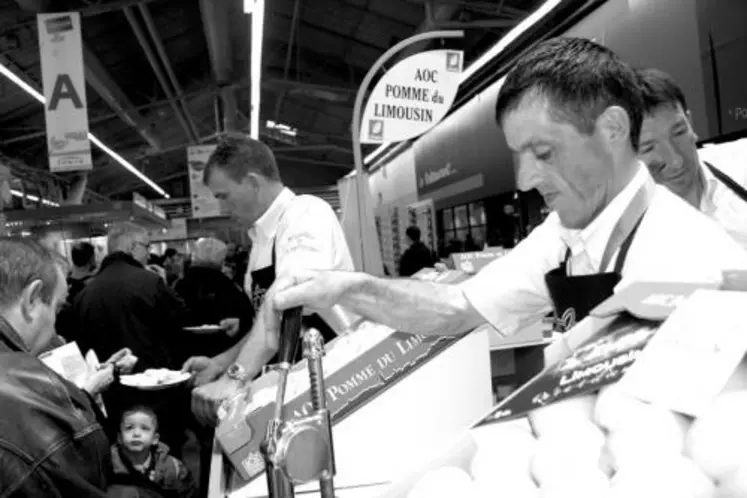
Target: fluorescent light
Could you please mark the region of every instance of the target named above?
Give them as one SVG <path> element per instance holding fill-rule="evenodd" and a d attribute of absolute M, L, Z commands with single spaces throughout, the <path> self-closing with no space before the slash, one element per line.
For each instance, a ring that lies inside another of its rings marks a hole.
<path fill-rule="evenodd" d="M 460 80 L 460 85 L 476 72 L 497 56 L 526 31 L 548 14 L 562 2 L 562 0 L 546 0 L 544 4 L 513 28 L 492 47 L 469 65 L 462 73 Z M 386 143 L 381 145 L 375 150 L 364 158 L 364 165 L 371 163 L 389 147 L 393 143 Z"/>
<path fill-rule="evenodd" d="M 134 166 L 99 140 L 96 136 L 89 132 L 88 139 L 122 166 L 128 170 L 144 182 L 159 194 L 166 198 L 170 197 L 165 191 L 148 177 L 142 173 Z M 45 97 L 30 85 L 24 81 L 4 65 L 0 62 L 0 73 L 17 85 L 35 99 L 42 104 L 46 103 Z"/>
<path fill-rule="evenodd" d="M 25 194 L 21 191 L 15 189 L 11 189 L 11 194 L 16 197 L 25 198 L 33 202 L 39 202 L 40 198 L 34 195 L 30 194 Z M 61 205 L 51 200 L 41 198 L 41 204 L 52 207 L 58 207 Z"/>
<path fill-rule="evenodd" d="M 461 74 L 461 82 L 463 82 L 490 61 L 497 56 L 526 31 L 548 14 L 562 2 L 562 0 L 547 0 L 538 9 L 533 12 L 513 28 L 492 47 L 469 65 L 465 71 Z"/>
<path fill-rule="evenodd" d="M 261 84 L 262 52 L 264 26 L 265 0 L 254 0 L 251 12 L 251 77 L 250 100 L 250 135 L 252 138 L 259 139 L 260 131 L 260 106 Z M 245 11 L 250 0 L 245 0 L 244 5 Z"/>
<path fill-rule="evenodd" d="M 252 14 L 255 8 L 256 4 L 255 0 L 243 0 L 243 9 L 245 14 Z"/>

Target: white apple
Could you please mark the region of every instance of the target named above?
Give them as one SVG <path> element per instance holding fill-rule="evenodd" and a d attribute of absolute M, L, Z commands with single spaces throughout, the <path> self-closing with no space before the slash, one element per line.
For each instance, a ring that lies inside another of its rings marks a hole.
<path fill-rule="evenodd" d="M 573 397 L 559 401 L 550 405 L 533 410 L 528 416 L 535 434 L 539 437 L 567 431 L 579 424 L 585 424 L 591 421 L 596 398 L 594 394 Z"/>
<path fill-rule="evenodd" d="M 491 482 L 483 481 L 475 481 L 476 496 L 480 498 L 498 498 L 502 497 L 521 498 L 540 498 L 540 491 L 536 484 L 528 477 L 517 477 L 505 479 L 496 479 Z"/>
<path fill-rule="evenodd" d="M 724 393 L 716 397 L 708 410 L 695 420 L 687 436 L 685 448 L 685 454 L 691 458 L 705 473 L 713 479 L 719 481 L 735 471 L 747 461 L 747 390 Z"/>
<path fill-rule="evenodd" d="M 606 496 L 610 489 L 610 481 L 600 470 L 595 468 L 581 469 L 580 468 L 562 476 L 558 474 L 551 479 L 544 482 L 540 487 L 541 498 L 602 498 Z"/>
<path fill-rule="evenodd" d="M 547 435 L 539 438 L 536 452 L 531 460 L 531 473 L 535 480 L 541 485 L 547 482 L 562 480 L 568 475 L 581 473 L 585 474 L 600 470 L 599 464 L 602 450 L 605 442 L 604 433 L 596 426 L 588 422 L 584 424 L 578 424 L 566 433 L 556 433 L 551 436 Z"/>
<path fill-rule="evenodd" d="M 719 482 L 717 490 L 717 498 L 747 498 L 747 462 L 745 462 L 735 471 L 728 475 Z"/>
<path fill-rule="evenodd" d="M 747 390 L 747 358 L 742 360 L 733 373 L 722 392 L 730 392 L 743 390 Z"/>
<path fill-rule="evenodd" d="M 459 467 L 451 466 L 445 466 L 428 472 L 417 482 L 409 492 L 407 498 L 451 498 L 459 496 L 470 497 L 478 493 L 474 483 L 467 472 Z"/>
<path fill-rule="evenodd" d="M 624 467 L 619 468 L 612 480 L 609 498 L 662 498 L 666 497 L 689 498 L 715 498 L 715 485 L 692 461 L 680 455 L 659 458 L 654 466 L 649 460 L 640 460 L 636 462 L 627 462 Z"/>
<path fill-rule="evenodd" d="M 510 423 L 504 424 L 499 423 L 483 426 L 472 430 L 471 432 L 477 446 L 477 450 L 471 462 L 470 469 L 473 478 L 477 480 L 500 480 L 507 476 L 518 474 L 528 476 L 529 472 L 530 461 L 537 448 L 537 441 L 528 427 Z"/>

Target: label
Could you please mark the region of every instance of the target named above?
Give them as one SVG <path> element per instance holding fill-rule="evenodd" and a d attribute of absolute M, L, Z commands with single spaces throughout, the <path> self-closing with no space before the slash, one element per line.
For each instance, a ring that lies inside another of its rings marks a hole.
<path fill-rule="evenodd" d="M 361 126 L 360 139 L 361 143 L 384 143 L 402 141 L 419 136 L 439 123 L 450 109 L 458 89 L 463 65 L 463 52 L 453 50 L 432 50 L 413 55 L 399 62 L 382 77 L 375 87 L 366 105 Z"/>
<path fill-rule="evenodd" d="M 634 365 L 620 381 L 620 385 L 627 393 L 645 401 L 662 405 L 674 411 L 697 417 L 722 390 L 747 351 L 747 337 L 743 312 L 747 307 L 747 293 L 732 291 L 698 290 L 688 298 L 672 313 Z"/>

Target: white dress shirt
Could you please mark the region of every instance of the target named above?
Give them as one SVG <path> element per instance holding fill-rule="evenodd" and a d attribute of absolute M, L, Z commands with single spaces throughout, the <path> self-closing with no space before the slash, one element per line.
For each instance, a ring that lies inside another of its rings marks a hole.
<path fill-rule="evenodd" d="M 718 223 L 743 247 L 747 250 L 747 203 L 742 199 L 730 188 L 714 176 L 710 169 L 706 165 L 701 163 L 701 168 L 705 178 L 705 187 L 700 205 L 700 210 Z M 721 167 L 717 164 L 710 163 L 715 167 L 722 171 L 743 187 L 747 187 L 747 163 L 743 167 L 741 176 Z"/>
<path fill-rule="evenodd" d="M 589 226 L 582 230 L 570 230 L 563 227 L 557 213 L 553 213 L 525 239 L 506 255 L 494 261 L 479 273 L 461 285 L 469 302 L 486 320 L 504 335 L 509 335 L 541 318 L 552 310 L 552 302 L 544 278 L 545 274 L 559 265 L 565 256 L 567 248 L 572 250 L 570 269 L 574 275 L 610 271 L 617 259 L 614 254 L 607 269 L 599 268 L 605 247 L 615 225 L 643 183 L 653 181 L 642 162 L 635 177 L 615 198 Z M 622 270 L 622 279 L 616 290 L 637 281 L 721 283 L 723 269 L 747 269 L 747 252 L 713 221 L 661 185 L 656 185 L 650 205 L 637 231 Z M 576 263 L 577 258 L 586 262 Z"/>
<path fill-rule="evenodd" d="M 332 269 L 352 271 L 354 266 L 344 233 L 336 215 L 330 205 L 320 198 L 309 195 L 297 195 L 285 187 L 268 209 L 249 230 L 252 245 L 244 285 L 246 292 L 251 296 L 252 272 L 272 265 L 272 252 L 274 246 L 276 257 L 276 277 L 290 270 L 299 269 Z"/>

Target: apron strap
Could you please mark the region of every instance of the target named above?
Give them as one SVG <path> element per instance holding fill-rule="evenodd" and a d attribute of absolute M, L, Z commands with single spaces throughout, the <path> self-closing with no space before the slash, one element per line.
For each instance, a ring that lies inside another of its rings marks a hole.
<path fill-rule="evenodd" d="M 709 163 L 705 162 L 706 167 L 711 171 L 714 176 L 729 188 L 733 192 L 744 201 L 747 202 L 747 190 L 726 174 Z"/>
<path fill-rule="evenodd" d="M 628 252 L 637 231 L 643 219 L 643 215 L 638 221 L 633 229 L 621 246 L 618 255 L 614 268 L 614 272 L 618 274 L 622 274 L 622 272 Z"/>
<path fill-rule="evenodd" d="M 605 272 L 611 261 L 613 256 L 624 245 L 627 240 L 632 240 L 632 235 L 636 230 L 648 208 L 654 195 L 656 186 L 652 178 L 648 176 L 645 182 L 639 189 L 622 215 L 613 229 L 602 257 L 599 272 Z"/>

